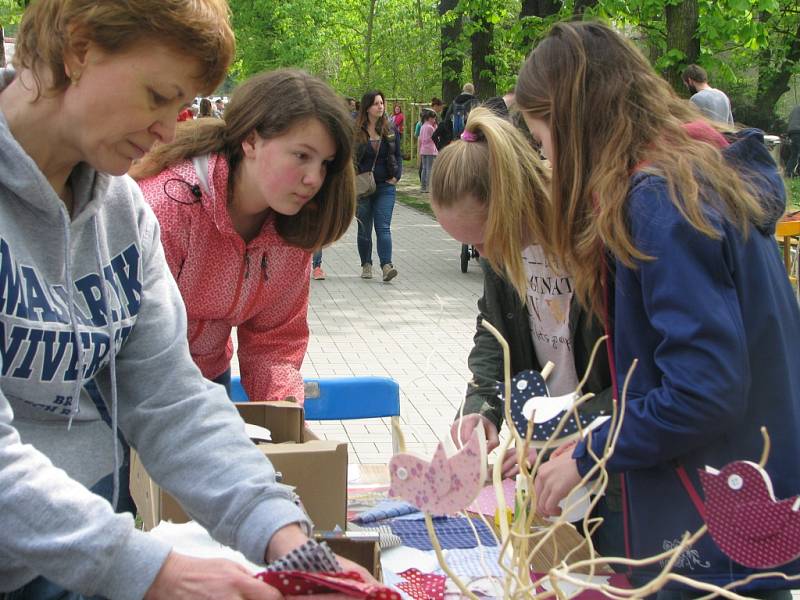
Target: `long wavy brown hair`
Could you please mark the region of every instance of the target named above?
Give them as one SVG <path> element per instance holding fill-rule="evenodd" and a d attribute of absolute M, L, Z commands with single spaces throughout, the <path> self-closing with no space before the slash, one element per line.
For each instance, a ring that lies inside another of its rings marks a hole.
<path fill-rule="evenodd" d="M 750 224 L 762 221 L 763 212 L 753 192 L 737 172 L 726 164 L 720 151 L 711 144 L 690 138 L 684 125 L 704 118 L 686 101 L 678 97 L 666 81 L 656 74 L 639 49 L 610 28 L 597 22 L 558 23 L 528 57 L 519 74 L 516 91 L 516 103 L 525 116 L 543 120 L 549 127 L 552 139 L 552 188 L 550 201 L 541 203 L 534 236 L 550 258 L 574 277 L 577 297 L 598 315 L 602 313 L 603 295 L 602 264 L 606 249 L 627 267 L 635 268 L 635 261 L 652 259 L 635 247 L 626 220 L 626 200 L 632 174 L 637 170 L 657 174 L 665 179 L 674 205 L 694 228 L 712 238 L 720 237 L 704 210 L 710 205 L 746 235 Z M 698 184 L 697 174 L 702 174 L 703 187 Z"/>
<path fill-rule="evenodd" d="M 132 168 L 130 175 L 136 179 L 144 179 L 159 173 L 177 162 L 209 153 L 219 153 L 227 159 L 230 168 L 229 192 L 243 157 L 242 143 L 253 131 L 264 140 L 282 136 L 297 124 L 316 118 L 329 132 L 336 145 L 335 157 L 328 167 L 324 183 L 316 195 L 295 216 L 276 214 L 276 230 L 288 243 L 307 250 L 317 250 L 339 239 L 349 227 L 355 212 L 355 185 L 351 159 L 353 142 L 352 119 L 340 97 L 323 81 L 303 71 L 291 69 L 282 69 L 253 76 L 234 90 L 223 119 L 200 119 L 178 123 L 175 141 L 157 146 Z"/>
<path fill-rule="evenodd" d="M 357 140 L 361 143 L 367 142 L 369 138 L 366 129 L 368 125 L 368 110 L 373 104 L 376 97 L 380 96 L 384 103 L 385 108 L 386 98 L 382 91 L 378 90 L 373 90 L 365 93 L 362 97 L 356 117 L 356 132 Z M 390 122 L 385 113 L 378 118 L 375 126 L 377 134 L 383 137 L 389 136 L 392 132 Z"/>

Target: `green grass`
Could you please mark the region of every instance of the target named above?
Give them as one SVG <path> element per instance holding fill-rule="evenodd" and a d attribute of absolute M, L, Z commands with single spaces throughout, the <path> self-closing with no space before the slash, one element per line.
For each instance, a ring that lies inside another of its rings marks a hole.
<path fill-rule="evenodd" d="M 796 210 L 800 209 L 800 178 L 786 179 L 787 185 L 787 191 L 789 194 L 788 210 Z"/>
<path fill-rule="evenodd" d="M 396 199 L 403 204 L 428 215 L 433 216 L 433 212 L 428 201 L 422 198 L 418 198 L 401 192 L 396 193 Z"/>

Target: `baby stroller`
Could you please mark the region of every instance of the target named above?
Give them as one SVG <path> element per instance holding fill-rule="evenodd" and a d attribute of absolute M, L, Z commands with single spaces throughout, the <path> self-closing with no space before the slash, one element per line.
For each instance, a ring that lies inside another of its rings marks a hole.
<path fill-rule="evenodd" d="M 461 265 L 461 273 L 467 273 L 468 269 L 469 261 L 472 258 L 476 260 L 479 259 L 480 255 L 477 249 L 473 246 L 465 244 L 462 244 L 461 249 L 460 259 Z"/>

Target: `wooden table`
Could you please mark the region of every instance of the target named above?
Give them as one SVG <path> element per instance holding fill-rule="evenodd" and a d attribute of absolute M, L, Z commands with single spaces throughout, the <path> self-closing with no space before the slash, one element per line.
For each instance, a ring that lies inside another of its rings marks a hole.
<path fill-rule="evenodd" d="M 536 573 L 546 573 L 554 566 L 560 563 L 569 552 L 580 545 L 584 538 L 572 525 L 564 524 L 558 528 L 537 554 L 532 558 L 531 567 Z M 388 486 L 389 482 L 388 465 L 383 465 L 371 464 L 367 465 L 350 465 L 351 473 L 354 466 L 358 466 L 358 476 L 349 481 L 348 486 L 356 488 L 374 486 Z M 585 545 L 571 556 L 568 562 L 573 563 L 590 558 L 588 549 Z M 535 528 L 550 527 L 552 524 L 537 516 L 533 524 Z M 605 572 L 610 574 L 610 570 Z"/>
<path fill-rule="evenodd" d="M 800 242 L 800 220 L 778 221 L 776 228 L 776 238 L 782 242 L 784 263 L 791 282 L 796 284 L 798 280 L 798 274 L 796 270 L 793 274 L 792 269 L 791 246 L 797 246 Z"/>

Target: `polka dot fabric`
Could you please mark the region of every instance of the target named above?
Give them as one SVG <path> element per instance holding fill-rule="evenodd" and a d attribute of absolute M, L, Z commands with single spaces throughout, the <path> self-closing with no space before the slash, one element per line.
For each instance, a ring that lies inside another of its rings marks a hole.
<path fill-rule="evenodd" d="M 199 200 L 193 192 L 201 189 L 192 161 L 183 161 L 157 175 L 139 182 L 145 198 L 155 212 L 161 226 L 161 239 L 169 267 L 177 282 L 186 307 L 191 356 L 206 378 L 214 379 L 228 368 L 233 352 L 231 329 L 237 327 L 239 347 L 238 354 L 243 386 L 251 400 L 274 400 L 294 396 L 300 403 L 304 399 L 302 378 L 299 372 L 308 342 L 307 310 L 310 274 L 310 253 L 290 246 L 276 232 L 274 220 L 268 219 L 258 236 L 247 244 L 235 230 L 227 211 L 228 164 L 222 157 L 210 155 L 208 169 L 210 190 L 203 192 Z"/>
<path fill-rule="evenodd" d="M 574 394 L 551 399 L 541 373 L 533 370 L 524 370 L 512 377 L 510 411 L 513 423 L 521 437 L 526 435 L 529 419 L 526 415 L 533 414 L 534 422 L 532 437 L 534 446 L 541 446 L 552 436 L 565 412 L 572 409 Z M 579 429 L 575 417 L 570 416 L 559 434 L 559 441 L 562 443 L 578 435 Z M 586 427 L 603 412 L 586 415 L 579 413 L 578 417 L 582 427 Z M 505 385 L 500 381 L 496 387 L 498 399 L 504 401 Z M 547 415 L 546 419 L 541 417 Z"/>
<path fill-rule="evenodd" d="M 446 577 L 442 575 L 429 574 L 425 574 L 416 569 L 409 569 L 399 574 L 407 581 L 397 584 L 397 587 L 416 600 L 443 600 L 444 596 L 446 581 Z"/>
<path fill-rule="evenodd" d="M 314 573 L 291 571 L 281 572 L 262 572 L 255 577 L 276 588 L 284 595 L 294 595 L 298 596 L 331 593 L 343 593 L 354 598 L 361 598 L 369 600 L 401 600 L 400 594 L 388 587 L 373 582 L 365 582 L 359 573 L 355 572 L 331 573 Z"/>
<path fill-rule="evenodd" d="M 727 465 L 720 471 L 710 470 L 698 471 L 705 496 L 705 518 L 711 537 L 723 552 L 736 562 L 750 568 L 765 569 L 777 567 L 788 563 L 800 557 L 800 496 L 779 501 L 775 499 L 769 475 L 757 464 L 747 461 L 737 461 Z"/>

